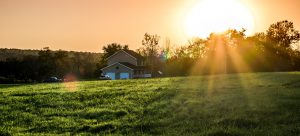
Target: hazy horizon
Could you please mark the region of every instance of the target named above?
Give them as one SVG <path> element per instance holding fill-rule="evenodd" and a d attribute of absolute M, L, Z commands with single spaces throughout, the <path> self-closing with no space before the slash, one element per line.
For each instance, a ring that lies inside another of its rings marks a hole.
<path fill-rule="evenodd" d="M 2 0 L 0 3 L 0 48 L 40 49 L 44 47 L 49 47 L 54 50 L 58 50 L 99 52 L 104 45 L 115 42 L 122 44 L 128 44 L 130 49 L 135 49 L 139 47 L 143 38 L 144 33 L 156 34 L 161 36 L 160 44 L 164 44 L 166 37 L 170 38 L 172 44 L 180 45 L 185 43 L 189 38 L 185 31 L 183 24 L 187 15 L 193 7 L 203 0 L 147 0 L 142 1 L 128 0 L 109 0 L 111 1 L 101 0 L 82 1 L 78 0 L 66 0 L 62 1 L 56 0 L 29 0 L 25 1 L 11 0 Z M 286 19 L 293 22 L 297 30 L 300 30 L 300 16 L 298 6 L 300 5 L 300 1 L 296 0 L 279 0 L 275 1 L 269 0 L 239 0 L 252 14 L 254 23 L 254 27 L 251 34 L 255 32 L 265 32 L 270 24 Z"/>

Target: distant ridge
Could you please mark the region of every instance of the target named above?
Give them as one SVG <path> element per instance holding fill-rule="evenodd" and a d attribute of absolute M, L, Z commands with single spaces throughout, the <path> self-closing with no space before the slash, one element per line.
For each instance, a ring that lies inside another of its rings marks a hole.
<path fill-rule="evenodd" d="M 0 61 L 4 61 L 9 58 L 14 58 L 20 60 L 24 58 L 24 56 L 38 56 L 38 54 L 40 50 L 34 49 L 24 49 L 8 48 L 0 48 Z M 65 51 L 67 52 L 70 54 L 68 55 L 73 55 L 74 53 L 87 54 L 91 54 L 96 55 L 100 57 L 101 55 L 101 53 L 87 52 L 73 51 Z M 64 51 L 66 50 L 50 50 L 54 53 L 58 51 Z"/>

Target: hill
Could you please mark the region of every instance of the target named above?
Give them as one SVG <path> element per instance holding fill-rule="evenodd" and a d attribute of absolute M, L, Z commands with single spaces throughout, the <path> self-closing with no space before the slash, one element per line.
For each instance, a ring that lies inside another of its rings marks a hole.
<path fill-rule="evenodd" d="M 28 55 L 34 56 L 38 56 L 38 54 L 39 50 L 30 50 L 14 49 L 0 48 L 0 61 L 4 61 L 9 58 L 15 58 L 19 60 L 23 59 L 25 55 L 26 56 L 30 56 Z"/>
<path fill-rule="evenodd" d="M 108 81 L 88 81 L 64 83 L 21 85 L 0 85 L 0 135 L 19 134 L 31 135 L 52 134 L 60 134 L 64 135 L 77 134 L 107 134 L 140 135 L 228 135 L 300 135 L 300 111 L 300 72 L 288 72 L 286 73 L 257 73 L 224 75 L 185 77 L 130 80 Z"/>
<path fill-rule="evenodd" d="M 38 56 L 38 54 L 40 50 L 21 49 L 16 49 L 0 48 L 0 61 L 4 61 L 9 58 L 15 58 L 19 60 L 23 59 L 26 56 Z M 68 53 L 68 56 L 74 56 L 74 54 L 78 53 L 82 55 L 92 54 L 93 55 L 100 58 L 101 57 L 101 53 L 84 52 L 69 51 L 65 51 Z M 56 51 L 52 51 L 52 53 L 58 52 Z M 61 51 L 63 50 L 59 50 L 57 51 Z"/>

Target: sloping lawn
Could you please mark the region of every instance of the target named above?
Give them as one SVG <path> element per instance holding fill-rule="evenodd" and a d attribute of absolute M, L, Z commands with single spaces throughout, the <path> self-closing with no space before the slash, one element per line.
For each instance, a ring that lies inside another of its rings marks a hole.
<path fill-rule="evenodd" d="M 59 134 L 64 135 L 82 134 L 99 135 L 105 134 L 128 135 L 204 135 L 211 136 L 224 135 L 228 136 L 237 135 L 283 135 L 287 136 L 300 135 L 300 72 L 288 72 L 284 73 L 254 73 L 188 77 L 130 80 L 114 81 L 88 81 L 64 83 L 35 84 L 31 85 L 0 85 L 0 135 L 39 135 L 43 134 L 50 135 L 55 135 Z"/>

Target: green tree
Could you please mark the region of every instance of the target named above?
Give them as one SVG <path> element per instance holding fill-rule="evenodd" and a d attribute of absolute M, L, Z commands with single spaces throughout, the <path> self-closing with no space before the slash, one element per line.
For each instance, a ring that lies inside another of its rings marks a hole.
<path fill-rule="evenodd" d="M 284 21 L 280 21 L 271 25 L 267 31 L 266 37 L 267 35 L 267 40 L 273 44 L 286 48 L 291 47 L 292 44 L 297 42 L 300 40 L 300 36 L 299 31 L 295 30 L 293 23 L 294 22 L 292 22 L 285 20 Z"/>
<path fill-rule="evenodd" d="M 143 48 L 142 49 L 143 53 L 142 53 L 143 55 L 151 58 L 156 57 L 159 55 L 159 41 L 160 37 L 157 35 L 153 35 L 146 33 L 144 35 L 144 39 L 142 41 Z"/>
<path fill-rule="evenodd" d="M 245 34 L 246 30 L 244 29 L 240 30 L 230 29 L 222 33 L 218 34 L 214 33 L 211 34 L 206 41 L 205 45 L 206 43 L 207 52 L 205 56 L 208 58 L 205 62 L 208 63 L 204 65 L 206 65 L 210 71 L 209 73 L 226 73 L 245 70 L 244 59 L 242 54 L 240 54 L 239 50 L 244 49 L 244 43 L 246 38 Z"/>
<path fill-rule="evenodd" d="M 61 77 L 67 73 L 71 71 L 68 71 L 71 69 L 69 60 L 68 56 L 68 52 L 67 51 L 59 50 L 57 51 L 55 51 L 53 58 L 54 59 L 55 67 L 55 72 L 57 76 Z"/>
<path fill-rule="evenodd" d="M 284 71 L 293 69 L 294 65 L 293 63 L 296 62 L 292 57 L 293 56 L 292 45 L 300 41 L 300 36 L 299 31 L 297 31 L 294 27 L 293 22 L 292 22 L 285 20 L 284 21 L 280 21 L 273 24 L 271 24 L 266 33 L 266 37 L 264 43 L 265 57 L 266 55 L 267 60 L 271 61 L 271 64 L 273 71 Z"/>
<path fill-rule="evenodd" d="M 128 45 L 123 45 L 116 43 L 113 43 L 109 44 L 105 46 L 104 45 L 102 49 L 103 51 L 102 61 L 105 62 L 107 61 L 107 58 L 115 53 L 120 50 L 126 50 L 130 49 L 128 47 Z"/>
<path fill-rule="evenodd" d="M 142 43 L 143 47 L 142 47 L 137 50 L 139 54 L 140 54 L 146 58 L 146 64 L 150 69 L 153 76 L 155 76 L 156 70 L 157 72 L 160 68 L 159 55 L 159 41 L 160 37 L 157 35 L 153 35 L 146 33 L 144 35 L 144 40 L 143 38 Z"/>
<path fill-rule="evenodd" d="M 55 65 L 53 57 L 53 54 L 49 47 L 45 47 L 41 50 L 40 50 L 38 54 L 39 54 L 38 62 L 39 66 L 39 73 L 40 77 L 39 75 L 40 80 L 43 79 L 44 79 L 50 76 L 53 76 L 55 69 Z"/>

